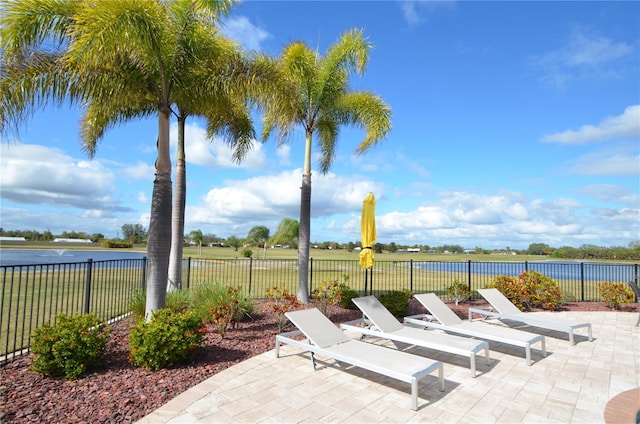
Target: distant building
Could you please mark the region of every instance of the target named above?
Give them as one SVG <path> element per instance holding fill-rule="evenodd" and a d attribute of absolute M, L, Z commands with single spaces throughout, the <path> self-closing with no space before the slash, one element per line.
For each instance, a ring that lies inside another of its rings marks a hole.
<path fill-rule="evenodd" d="M 61 238 L 56 238 L 52 241 L 55 243 L 85 243 L 89 244 L 93 242 L 92 241 L 88 239 L 81 239 Z"/>
<path fill-rule="evenodd" d="M 4 236 L 0 236 L 0 241 L 6 241 L 19 242 L 23 242 L 27 240 L 23 237 L 14 237 Z"/>

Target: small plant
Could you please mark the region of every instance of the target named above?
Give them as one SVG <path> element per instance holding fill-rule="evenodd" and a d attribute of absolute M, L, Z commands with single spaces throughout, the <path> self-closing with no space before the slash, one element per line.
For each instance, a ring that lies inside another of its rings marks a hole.
<path fill-rule="evenodd" d="M 630 289 L 626 283 L 601 282 L 597 284 L 598 291 L 606 303 L 608 307 L 617 310 L 621 308 L 621 304 L 629 304 L 634 302 L 635 298 L 635 294 L 631 288 Z"/>
<path fill-rule="evenodd" d="M 276 319 L 278 330 L 281 333 L 288 323 L 288 319 L 285 315 L 286 312 L 296 309 L 300 304 L 296 296 L 288 292 L 287 288 L 283 288 L 276 286 L 266 289 L 266 296 L 270 301 L 268 305 L 276 314 Z"/>
<path fill-rule="evenodd" d="M 405 289 L 402 291 L 391 291 L 380 295 L 379 300 L 394 316 L 398 317 L 407 316 L 409 309 L 409 301 L 412 295 L 411 291 Z"/>
<path fill-rule="evenodd" d="M 32 363 L 32 370 L 53 377 L 63 376 L 70 380 L 82 377 L 87 371 L 101 362 L 111 330 L 106 328 L 104 323 L 94 314 L 80 315 L 70 317 L 61 313 L 57 318 L 57 324 L 47 324 L 35 330 L 32 335 L 31 350 L 36 356 Z"/>
<path fill-rule="evenodd" d="M 329 316 L 329 308 L 336 305 L 340 302 L 340 294 L 338 280 L 331 281 L 325 280 L 320 283 L 319 288 L 313 290 L 312 295 L 312 299 L 313 303 L 318 309 L 322 311 L 324 315 Z"/>
<path fill-rule="evenodd" d="M 252 250 L 247 248 L 246 248 L 241 251 L 241 255 L 246 258 L 251 258 L 253 254 Z"/>
<path fill-rule="evenodd" d="M 455 301 L 455 305 L 459 305 L 459 302 L 468 300 L 472 294 L 470 290 L 467 285 L 455 279 L 452 284 L 446 288 L 447 294 Z"/>
<path fill-rule="evenodd" d="M 238 288 L 227 286 L 225 291 L 221 291 L 219 297 L 215 300 L 214 305 L 211 310 L 211 322 L 216 326 L 217 330 L 221 337 L 224 337 L 227 329 L 236 322 L 240 309 L 240 294 Z"/>
<path fill-rule="evenodd" d="M 242 293 L 237 289 L 218 281 L 213 283 L 208 282 L 197 285 L 190 289 L 191 303 L 193 308 L 205 323 L 219 324 L 222 315 L 226 315 L 226 310 L 233 309 L 233 313 L 229 316 L 227 324 L 234 324 L 241 321 L 250 316 L 254 312 L 255 308 L 252 298 Z M 224 329 L 229 328 L 226 324 Z M 225 335 L 223 331 L 220 335 Z"/>
<path fill-rule="evenodd" d="M 156 311 L 149 322 L 139 321 L 137 325 L 133 327 L 129 335 L 130 346 L 129 359 L 132 364 L 151 370 L 159 370 L 184 361 L 190 358 L 200 346 L 206 333 L 206 327 L 196 312 L 192 311 L 177 313 L 166 308 Z"/>

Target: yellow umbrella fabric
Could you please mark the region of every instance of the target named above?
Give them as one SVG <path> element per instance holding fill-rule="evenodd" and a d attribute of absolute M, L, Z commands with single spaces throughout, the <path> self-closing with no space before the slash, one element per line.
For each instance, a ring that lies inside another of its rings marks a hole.
<path fill-rule="evenodd" d="M 359 262 L 361 267 L 365 269 L 370 269 L 373 267 L 374 259 L 373 246 L 376 240 L 375 209 L 376 200 L 372 192 L 368 193 L 363 202 L 361 221 L 361 227 L 362 249 L 359 255 Z"/>

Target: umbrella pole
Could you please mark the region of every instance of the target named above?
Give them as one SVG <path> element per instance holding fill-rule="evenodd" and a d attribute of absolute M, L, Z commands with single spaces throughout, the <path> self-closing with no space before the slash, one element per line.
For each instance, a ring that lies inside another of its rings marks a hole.
<path fill-rule="evenodd" d="M 366 297 L 367 293 L 367 287 L 368 273 L 368 269 L 365 269 L 364 282 L 364 294 Z"/>

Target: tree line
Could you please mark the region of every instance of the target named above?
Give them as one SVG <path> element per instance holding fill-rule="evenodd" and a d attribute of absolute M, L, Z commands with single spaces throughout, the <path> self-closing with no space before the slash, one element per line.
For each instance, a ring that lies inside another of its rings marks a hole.
<path fill-rule="evenodd" d="M 479 247 L 467 249 L 457 244 L 447 244 L 436 246 L 422 244 L 374 243 L 373 250 L 380 255 L 384 253 L 413 252 L 431 254 L 470 254 L 537 255 L 560 259 L 583 260 L 640 260 L 640 240 L 630 242 L 627 246 L 600 246 L 585 244 L 577 248 L 568 246 L 552 247 L 543 243 L 532 243 L 525 249 L 500 248 L 496 249 L 487 249 Z M 273 235 L 267 226 L 259 225 L 250 229 L 245 237 L 234 235 L 224 238 L 212 233 L 204 233 L 200 230 L 194 230 L 184 235 L 185 245 L 222 246 L 233 248 L 237 251 L 243 247 L 265 249 L 270 246 L 287 246 L 292 249 L 298 249 L 299 224 L 294 218 L 283 218 Z M 49 229 L 42 232 L 35 230 L 6 230 L 0 227 L 0 236 L 15 237 L 23 237 L 29 241 L 52 241 L 56 238 L 87 239 L 97 243 L 106 239 L 102 233 L 89 234 L 81 231 L 64 231 L 59 234 L 53 234 Z M 115 240 L 122 240 L 135 244 L 146 244 L 148 232 L 142 224 L 125 224 L 121 227 L 122 239 L 118 236 Z M 351 241 L 344 243 L 333 241 L 322 241 L 309 244 L 316 249 L 355 251 L 362 247 L 360 241 Z"/>

